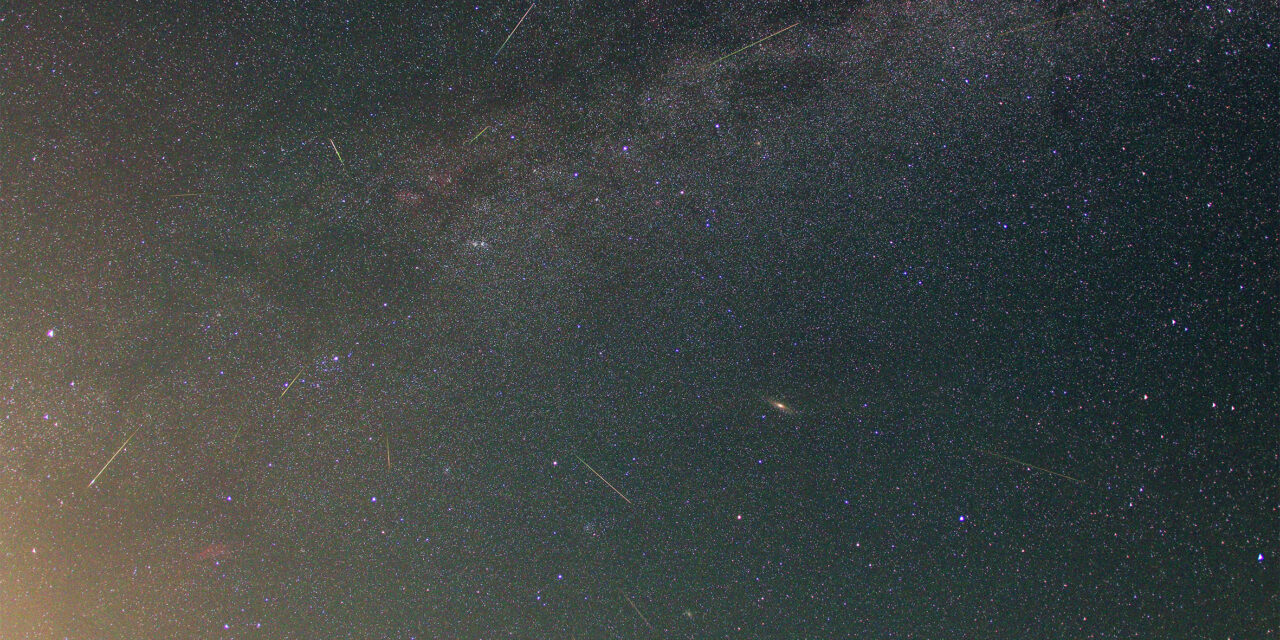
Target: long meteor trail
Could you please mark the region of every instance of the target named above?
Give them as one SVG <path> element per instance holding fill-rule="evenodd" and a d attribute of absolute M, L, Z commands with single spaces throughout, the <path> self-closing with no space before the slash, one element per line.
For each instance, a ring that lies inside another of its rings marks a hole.
<path fill-rule="evenodd" d="M 331 146 L 334 151 L 336 156 L 339 161 L 341 166 L 345 167 L 345 163 L 342 158 L 332 138 L 329 138 L 328 141 L 330 142 Z"/>
<path fill-rule="evenodd" d="M 290 382 L 282 392 L 279 399 L 282 399 L 289 389 L 290 390 L 294 384 L 300 376 L 303 370 L 301 368 L 298 373 Z"/>
<path fill-rule="evenodd" d="M 505 47 L 520 25 L 532 10 L 537 3 L 533 3 L 517 23 L 494 55 L 495 60 Z"/>
<path fill-rule="evenodd" d="M 657 633 L 656 630 L 631 599 L 631 598 L 624 593 L 620 592 L 627 601 L 630 606 L 652 632 Z"/>
<path fill-rule="evenodd" d="M 580 457 L 574 454 L 574 457 L 591 471 L 595 475 L 605 483 L 611 489 L 621 497 L 629 504 L 634 504 L 626 496 L 610 483 L 600 474 Z"/>
<path fill-rule="evenodd" d="M 111 463 L 126 447 L 137 432 L 141 427 L 139 426 L 128 436 L 124 442 L 110 458 L 107 462 L 88 484 L 90 488 L 96 483 L 96 481 L 103 473 Z"/>
<path fill-rule="evenodd" d="M 1088 485 L 1084 481 L 1064 474 L 1025 462 L 1009 456 L 981 449 L 975 449 L 975 451 L 1011 462 L 1029 468 L 1041 471 L 1083 485 Z"/>
<path fill-rule="evenodd" d="M 756 41 L 718 58 L 708 65 L 708 67 L 714 66 L 720 62 L 730 57 L 764 42 L 798 25 L 799 21 Z"/>
<path fill-rule="evenodd" d="M 471 143 L 480 138 L 491 126 L 486 125 L 482 130 L 473 137 L 466 142 L 464 146 Z"/>

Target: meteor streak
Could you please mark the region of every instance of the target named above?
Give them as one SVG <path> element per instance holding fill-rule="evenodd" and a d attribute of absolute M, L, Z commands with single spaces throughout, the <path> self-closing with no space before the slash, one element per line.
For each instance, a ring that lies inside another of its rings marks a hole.
<path fill-rule="evenodd" d="M 487 124 L 483 129 L 472 138 L 467 141 L 464 146 L 473 142 L 482 136 L 490 127 Z"/>
<path fill-rule="evenodd" d="M 786 31 L 798 25 L 799 21 L 780 30 L 725 55 L 717 59 L 708 65 L 708 67 L 714 66 L 720 62 L 730 57 L 757 45 Z"/>
<path fill-rule="evenodd" d="M 657 633 L 655 628 L 650 623 L 644 615 L 638 608 L 628 595 L 620 591 L 623 596 L 631 607 L 652 632 Z"/>
<path fill-rule="evenodd" d="M 302 372 L 301 368 L 297 375 L 290 382 L 282 392 L 280 396 L 281 400 L 287 392 L 289 390 L 293 387 L 294 384 L 300 376 Z"/>
<path fill-rule="evenodd" d="M 580 457 L 575 454 L 574 457 L 576 458 L 611 489 L 621 497 L 629 504 L 634 504 L 627 497 L 609 482 Z"/>
<path fill-rule="evenodd" d="M 531 5 L 509 34 L 500 47 L 494 55 L 495 60 L 514 34 L 515 32 L 523 21 L 532 10 L 537 3 L 531 3 Z"/>
<path fill-rule="evenodd" d="M 1057 472 L 1025 462 L 1009 456 L 981 449 L 975 449 L 975 451 L 1011 462 L 1023 466 L 1034 469 L 1060 477 L 1082 485 L 1088 485 L 1085 482 L 1076 478 Z"/>
<path fill-rule="evenodd" d="M 112 462 L 125 448 L 140 428 L 139 426 L 128 436 L 124 442 L 110 458 L 98 473 L 90 482 L 87 486 L 91 488 L 97 480 Z"/>
<path fill-rule="evenodd" d="M 342 158 L 332 138 L 327 139 L 331 144 L 331 145 L 341 165 L 345 168 L 345 163 Z"/>

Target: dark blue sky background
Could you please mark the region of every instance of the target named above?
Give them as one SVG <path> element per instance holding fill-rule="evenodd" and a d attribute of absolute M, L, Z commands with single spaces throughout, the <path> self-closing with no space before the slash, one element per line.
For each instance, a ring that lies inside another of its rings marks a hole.
<path fill-rule="evenodd" d="M 0 4 L 0 638 L 1255 638 L 1278 632 L 1276 359 L 1280 15 L 1273 3 L 1041 2 L 553 2 L 528 4 L 306 3 Z M 712 65 L 717 58 L 776 32 L 775 37 Z"/>

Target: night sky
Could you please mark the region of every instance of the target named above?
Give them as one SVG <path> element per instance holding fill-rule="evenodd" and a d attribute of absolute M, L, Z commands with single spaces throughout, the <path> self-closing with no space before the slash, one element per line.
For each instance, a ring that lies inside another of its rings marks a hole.
<path fill-rule="evenodd" d="M 1280 635 L 1280 441 L 1277 430 L 1280 324 L 1280 6 L 1257 2 L 663 2 L 307 3 L 306 2 L 0 3 L 0 638 L 570 638 L 1013 638 L 1262 638 Z"/>

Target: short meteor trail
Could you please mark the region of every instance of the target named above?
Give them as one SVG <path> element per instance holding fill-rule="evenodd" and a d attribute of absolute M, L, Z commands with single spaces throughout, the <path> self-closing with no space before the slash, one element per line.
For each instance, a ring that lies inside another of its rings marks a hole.
<path fill-rule="evenodd" d="M 391 455 L 389 441 L 389 434 L 384 434 L 384 439 L 386 447 L 386 452 L 387 470 L 390 471 L 392 470 L 391 459 Z"/>
<path fill-rule="evenodd" d="M 609 482 L 580 457 L 575 454 L 574 457 L 576 458 L 611 489 L 621 497 L 629 504 L 634 504 L 627 497 Z"/>
<path fill-rule="evenodd" d="M 708 65 L 708 67 L 714 66 L 720 62 L 730 57 L 757 45 L 784 32 L 793 28 L 799 24 L 799 22 L 797 22 L 780 30 L 725 55 L 717 59 Z"/>
<path fill-rule="evenodd" d="M 628 595 L 620 591 L 623 596 L 631 607 L 652 632 L 657 633 L 655 628 L 650 623 L 644 615 L 638 608 Z"/>
<path fill-rule="evenodd" d="M 1088 485 L 1085 482 L 1076 478 L 1057 472 L 1025 462 L 1009 456 L 981 449 L 974 449 L 975 451 L 1005 460 L 1023 466 L 1034 469 L 1060 477 L 1082 485 Z"/>
<path fill-rule="evenodd" d="M 116 457 L 123 451 L 140 428 L 139 426 L 128 436 L 124 442 L 110 458 L 98 473 L 90 482 L 87 486 L 91 488 L 102 474 Z"/>
<path fill-rule="evenodd" d="M 537 3 L 531 3 L 531 5 L 509 34 L 500 47 L 494 55 L 495 60 L 514 34 L 523 21 L 532 10 Z"/>
<path fill-rule="evenodd" d="M 300 376 L 302 372 L 302 368 L 298 373 L 290 382 L 282 392 L 280 396 L 281 400 L 287 392 L 289 390 L 293 387 L 294 384 Z"/>
<path fill-rule="evenodd" d="M 332 138 L 327 139 L 331 144 L 331 146 L 334 151 L 337 158 L 342 166 L 345 167 L 345 163 L 342 158 Z"/>

